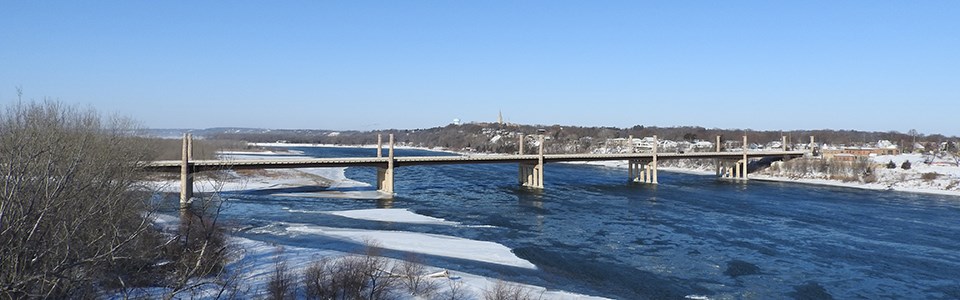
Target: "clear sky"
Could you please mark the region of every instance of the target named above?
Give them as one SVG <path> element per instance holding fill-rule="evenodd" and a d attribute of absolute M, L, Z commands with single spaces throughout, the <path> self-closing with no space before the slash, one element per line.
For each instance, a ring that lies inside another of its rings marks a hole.
<path fill-rule="evenodd" d="M 495 121 L 499 110 L 508 121 L 520 123 L 626 127 L 638 124 L 661 126 L 690 125 L 777 130 L 826 128 L 933 133 L 960 135 L 960 1 L 346 1 L 0 1 L 0 104 L 16 101 L 16 87 L 21 85 L 26 99 L 51 98 L 95 107 L 100 111 L 130 116 L 153 128 L 239 127 L 341 129 L 421 128 L 449 124 L 455 117 L 467 121 Z"/>

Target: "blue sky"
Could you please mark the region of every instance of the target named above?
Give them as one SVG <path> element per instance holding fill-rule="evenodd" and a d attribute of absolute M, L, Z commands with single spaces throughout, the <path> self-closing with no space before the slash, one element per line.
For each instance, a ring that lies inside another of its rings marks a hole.
<path fill-rule="evenodd" d="M 960 1 L 381 1 L 240 1 L 218 2 L 196 1 L 0 1 L 0 104 L 16 101 L 16 86 L 21 86 L 27 99 L 51 98 L 95 107 L 101 111 L 129 116 L 152 128 L 241 126 L 246 127 L 340 129 L 422 128 L 447 124 L 454 118 L 470 121 L 495 121 L 500 109 L 507 120 L 520 123 L 626 127 L 638 124 L 659 126 L 696 125 L 708 127 L 781 130 L 822 128 L 960 134 Z"/>

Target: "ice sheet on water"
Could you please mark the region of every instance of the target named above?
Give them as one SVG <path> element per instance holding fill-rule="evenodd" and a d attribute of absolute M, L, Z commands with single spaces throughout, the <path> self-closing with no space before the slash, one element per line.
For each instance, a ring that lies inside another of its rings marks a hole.
<path fill-rule="evenodd" d="M 464 259 L 530 269 L 536 269 L 535 265 L 526 260 L 517 257 L 510 248 L 498 243 L 468 239 L 444 235 L 402 231 L 367 230 L 324 227 L 305 224 L 287 224 L 286 231 L 297 234 L 313 234 L 348 240 L 360 243 L 368 241 L 375 241 L 381 244 L 382 248 L 423 254 Z"/>

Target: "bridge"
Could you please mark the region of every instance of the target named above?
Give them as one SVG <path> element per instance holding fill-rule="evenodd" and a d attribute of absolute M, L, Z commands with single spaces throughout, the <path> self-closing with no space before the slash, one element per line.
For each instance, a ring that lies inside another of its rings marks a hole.
<path fill-rule="evenodd" d="M 332 167 L 377 167 L 377 187 L 380 192 L 390 195 L 394 193 L 394 171 L 396 167 L 424 165 L 471 164 L 514 163 L 519 164 L 518 181 L 523 186 L 542 189 L 544 185 L 544 163 L 604 161 L 627 161 L 629 165 L 629 180 L 642 183 L 658 184 L 657 162 L 661 160 L 682 159 L 715 159 L 717 177 L 738 180 L 748 180 L 747 162 L 752 158 L 780 157 L 788 159 L 805 155 L 807 151 L 787 151 L 785 140 L 781 151 L 748 151 L 746 146 L 739 152 L 720 152 L 720 138 L 717 136 L 717 150 L 712 152 L 672 153 L 658 153 L 656 146 L 649 152 L 602 154 L 544 154 L 543 149 L 544 141 L 541 135 L 538 154 L 523 154 L 523 146 L 518 154 L 510 155 L 432 156 L 414 156 L 400 157 L 394 156 L 394 136 L 390 135 L 388 153 L 384 157 L 382 139 L 378 136 L 377 157 L 258 160 L 192 160 L 192 136 L 186 133 L 183 138 L 182 159 L 173 161 L 157 161 L 146 164 L 143 168 L 148 171 L 176 173 L 180 172 L 181 184 L 180 202 L 182 207 L 188 206 L 193 194 L 193 173 L 221 170 L 270 169 Z M 743 136 L 743 145 L 747 145 L 747 137 Z M 654 146 L 658 142 L 654 135 Z M 523 145 L 522 135 L 519 144 Z"/>

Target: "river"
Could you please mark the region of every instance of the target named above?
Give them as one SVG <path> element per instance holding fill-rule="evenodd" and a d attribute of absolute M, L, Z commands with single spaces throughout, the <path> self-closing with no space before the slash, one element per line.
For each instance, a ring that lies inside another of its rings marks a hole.
<path fill-rule="evenodd" d="M 238 236 L 285 245 L 345 250 L 358 246 L 348 241 L 288 233 L 282 224 L 304 224 L 328 227 L 419 232 L 495 242 L 511 248 L 515 255 L 536 265 L 536 270 L 440 256 L 426 256 L 430 265 L 579 293 L 621 299 L 672 299 L 706 297 L 713 299 L 960 298 L 960 197 L 917 194 L 759 181 L 731 182 L 708 176 L 661 172 L 658 185 L 628 183 L 625 169 L 573 164 L 548 164 L 545 168 L 545 190 L 536 190 L 518 187 L 516 164 L 401 167 L 396 170 L 396 195 L 393 200 L 277 196 L 275 192 L 247 191 L 227 194 L 231 201 L 223 216 L 240 229 Z M 359 220 L 315 212 L 341 210 L 366 209 L 379 207 L 405 208 L 415 213 L 461 223 L 467 226 L 446 226 Z M 292 148 L 313 157 L 342 157 L 375 156 L 375 149 L 341 148 Z M 376 181 L 374 168 L 346 168 L 347 178 L 368 183 Z M 399 149 L 396 155 L 442 155 L 430 151 Z M 374 187 L 344 187 L 343 191 L 370 190 Z M 388 250 L 387 255 L 402 258 L 404 253 Z"/>

